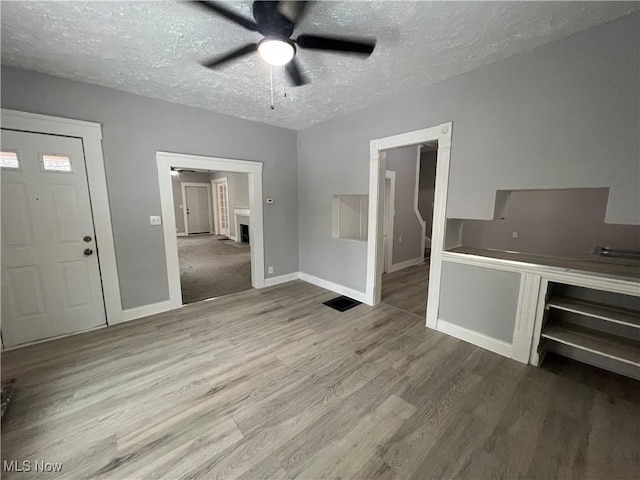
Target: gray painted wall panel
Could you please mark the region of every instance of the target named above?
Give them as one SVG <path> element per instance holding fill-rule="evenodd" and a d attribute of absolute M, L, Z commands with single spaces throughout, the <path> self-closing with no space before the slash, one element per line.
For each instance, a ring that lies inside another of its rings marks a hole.
<path fill-rule="evenodd" d="M 611 187 L 606 222 L 640 224 L 639 77 L 640 73 L 638 35 L 640 14 L 636 14 L 476 70 L 439 84 L 404 94 L 358 112 L 311 127 L 298 133 L 299 227 L 300 270 L 364 292 L 366 273 L 366 246 L 332 241 L 330 225 L 331 195 L 337 193 L 366 193 L 369 188 L 369 140 L 433 126 L 451 120 L 453 124 L 449 196 L 447 203 L 447 217 L 478 219 L 493 219 L 495 191 L 502 189 L 589 187 Z M 453 286 L 442 284 L 445 290 Z"/>
<path fill-rule="evenodd" d="M 421 257 L 421 243 L 422 229 L 414 210 L 416 177 L 417 147 L 412 146 L 386 150 L 386 170 L 396 171 L 395 198 L 395 205 L 394 230 L 392 263 L 395 264 Z"/>
<path fill-rule="evenodd" d="M 263 193 L 276 199 L 275 203 L 264 207 L 265 243 L 265 265 L 275 265 L 276 275 L 298 271 L 296 132 L 208 111 L 173 104 L 97 86 L 2 66 L 1 100 L 3 108 L 96 122 L 103 124 L 103 147 L 123 307 L 126 309 L 168 300 L 168 289 L 162 228 L 149 225 L 149 215 L 160 215 L 160 201 L 155 154 L 157 150 L 264 162 Z"/>
<path fill-rule="evenodd" d="M 432 234 L 433 220 L 433 213 L 435 190 L 436 171 L 437 159 L 437 151 L 427 151 L 421 153 L 418 202 L 418 209 L 425 223 L 427 237 L 431 238 Z"/>
<path fill-rule="evenodd" d="M 484 335 L 511 343 L 514 331 L 521 274 L 449 262 L 444 261 L 442 265 L 442 272 L 441 283 L 449 288 L 441 288 L 439 313 L 437 318 Z"/>
<path fill-rule="evenodd" d="M 489 220 L 464 220 L 462 242 L 466 246 L 565 257 L 582 258 L 593 253 L 595 246 L 608 246 L 619 249 L 640 250 L 640 226 L 607 224 L 603 222 L 609 193 L 607 188 L 586 189 L 515 191 L 510 193 L 505 219 Z M 513 238 L 513 232 L 517 232 L 517 238 Z"/>

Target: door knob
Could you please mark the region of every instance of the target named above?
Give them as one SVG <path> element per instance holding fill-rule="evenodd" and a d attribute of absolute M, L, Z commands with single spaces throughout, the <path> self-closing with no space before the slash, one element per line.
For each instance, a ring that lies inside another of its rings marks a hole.
<path fill-rule="evenodd" d="M 83 253 L 84 253 L 85 256 L 89 256 L 93 254 L 93 250 L 88 248 L 86 249 L 85 249 Z"/>
<path fill-rule="evenodd" d="M 91 242 L 92 238 L 92 237 L 87 235 L 83 237 L 84 242 Z"/>

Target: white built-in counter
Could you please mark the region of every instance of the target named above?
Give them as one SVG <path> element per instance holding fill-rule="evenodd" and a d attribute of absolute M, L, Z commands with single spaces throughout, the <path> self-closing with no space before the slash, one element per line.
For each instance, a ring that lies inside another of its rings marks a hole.
<path fill-rule="evenodd" d="M 635 262 L 588 257 L 576 259 L 463 247 L 457 247 L 443 252 L 441 282 L 447 287 L 441 289 L 437 329 L 521 362 L 540 366 L 546 353 L 550 351 L 636 378 L 640 378 L 640 266 Z"/>

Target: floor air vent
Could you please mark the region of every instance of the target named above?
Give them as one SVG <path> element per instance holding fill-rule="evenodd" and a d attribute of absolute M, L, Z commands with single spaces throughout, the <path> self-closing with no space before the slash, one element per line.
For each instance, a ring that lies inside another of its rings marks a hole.
<path fill-rule="evenodd" d="M 345 296 L 340 296 L 333 299 L 323 303 L 323 304 L 341 312 L 343 312 L 361 304 L 361 302 L 357 301 Z"/>

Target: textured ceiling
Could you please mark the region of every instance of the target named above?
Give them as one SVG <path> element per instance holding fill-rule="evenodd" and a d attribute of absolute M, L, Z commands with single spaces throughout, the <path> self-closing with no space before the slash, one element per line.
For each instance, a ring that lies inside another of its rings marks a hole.
<path fill-rule="evenodd" d="M 397 93 L 422 87 L 614 19 L 638 9 L 638 2 L 619 3 L 607 2 L 315 2 L 295 32 L 376 36 L 379 44 L 368 60 L 314 51 L 299 51 L 298 58 L 312 83 L 304 87 L 290 88 L 284 78 L 282 67 L 275 69 L 276 109 L 270 110 L 269 68 L 254 54 L 214 72 L 204 69 L 197 61 L 261 38 L 256 34 L 184 3 L 131 1 L 123 2 L 2 2 L 1 61 L 5 64 L 96 84 L 177 103 L 194 106 L 290 128 L 299 129 L 379 102 Z M 231 7 L 250 17 L 251 2 L 230 2 Z"/>

